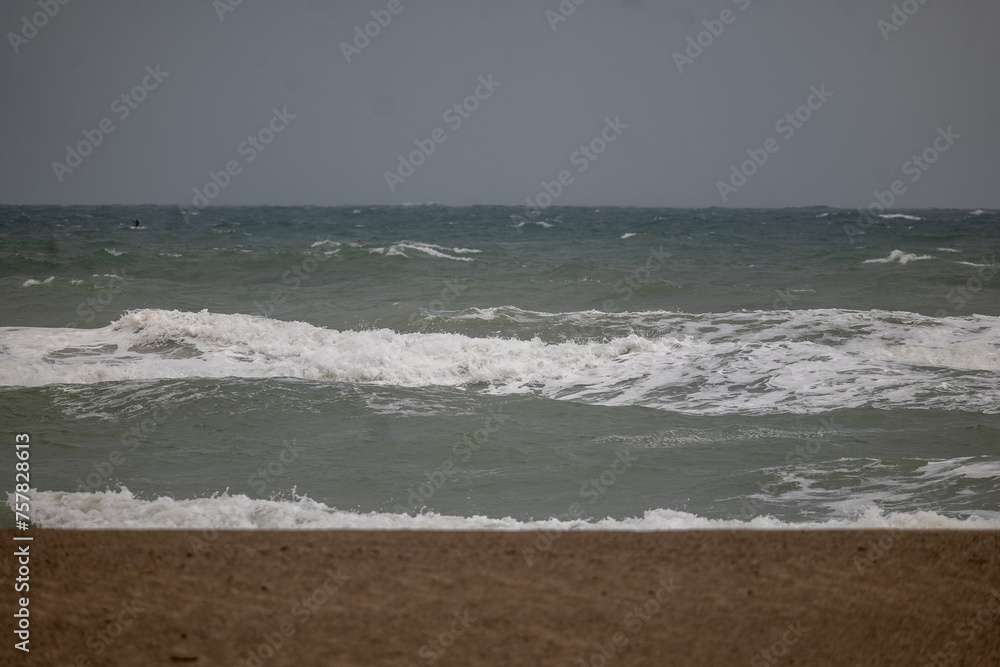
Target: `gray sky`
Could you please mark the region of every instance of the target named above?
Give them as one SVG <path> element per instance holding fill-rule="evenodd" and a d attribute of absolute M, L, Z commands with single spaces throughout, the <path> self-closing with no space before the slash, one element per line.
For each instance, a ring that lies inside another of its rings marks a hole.
<path fill-rule="evenodd" d="M 974 0 L 716 0 L 712 1 L 572 0 L 244 0 L 117 1 L 6 0 L 0 9 L 0 154 L 0 203 L 192 203 L 215 171 L 221 187 L 207 188 L 212 204 L 520 204 L 550 189 L 557 205 L 726 206 L 867 205 L 898 180 L 895 207 L 1000 207 L 1000 39 L 1000 3 Z M 398 157 L 418 150 L 417 141 L 435 150 L 411 171 Z M 387 16 L 367 29 L 374 34 L 346 59 L 343 44 Z"/>

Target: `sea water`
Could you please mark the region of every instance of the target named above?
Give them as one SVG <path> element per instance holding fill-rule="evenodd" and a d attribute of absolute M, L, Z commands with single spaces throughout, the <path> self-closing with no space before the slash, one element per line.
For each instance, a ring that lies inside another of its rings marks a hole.
<path fill-rule="evenodd" d="M 771 210 L 596 208 L 548 208 L 539 217 L 513 207 L 412 207 L 0 207 L 0 419 L 5 434 L 3 490 L 14 499 L 14 434 L 31 436 L 32 520 L 40 527 L 106 528 L 677 529 L 687 528 L 1000 527 L 1000 215 L 990 211 L 932 210 L 861 216 L 855 211 L 821 208 Z M 13 512 L 3 509 L 3 526 L 13 526 Z"/>

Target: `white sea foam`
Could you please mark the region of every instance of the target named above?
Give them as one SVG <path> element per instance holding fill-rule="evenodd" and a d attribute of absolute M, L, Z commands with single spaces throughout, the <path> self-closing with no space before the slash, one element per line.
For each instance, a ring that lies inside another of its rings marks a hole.
<path fill-rule="evenodd" d="M 924 479 L 932 479 L 937 482 L 949 479 L 960 478 L 983 479 L 1000 479 L 1000 461 L 980 461 L 973 463 L 967 463 L 972 457 L 961 457 L 952 459 L 928 462 L 925 466 L 919 468 L 915 471 L 921 474 Z"/>
<path fill-rule="evenodd" d="M 903 219 L 915 221 L 919 221 L 923 219 L 919 217 L 905 214 L 898 214 L 882 214 L 878 217 L 885 219 Z"/>
<path fill-rule="evenodd" d="M 55 279 L 55 276 L 51 276 L 46 279 L 41 281 L 33 279 L 29 279 L 25 281 L 22 285 L 22 287 L 29 287 L 39 285 L 44 285 L 52 283 Z"/>
<path fill-rule="evenodd" d="M 635 336 L 606 343 L 548 345 L 536 339 L 529 341 L 493 338 L 473 338 L 457 334 L 401 334 L 388 330 L 342 332 L 315 327 L 307 323 L 278 321 L 253 316 L 154 310 L 143 310 L 126 313 L 114 324 L 101 329 L 0 329 L 0 338 L 7 350 L 0 358 L 0 384 L 45 384 L 53 382 L 90 382 L 167 377 L 297 377 L 310 379 L 402 385 L 406 386 L 499 383 L 529 384 L 558 378 L 605 363 L 640 346 L 654 347 L 659 344 Z M 177 359 L 146 351 L 166 344 L 186 345 L 200 353 L 196 356 Z"/>
<path fill-rule="evenodd" d="M 756 494 L 754 498 L 765 502 L 788 506 L 805 507 L 826 512 L 837 517 L 854 517 L 875 508 L 924 505 L 929 492 L 957 499 L 968 493 L 982 493 L 983 480 L 995 480 L 1000 473 L 1000 462 L 983 457 L 960 457 L 946 460 L 893 460 L 849 458 L 779 467 L 769 470 L 781 480 L 775 487 L 781 491 L 775 495 Z M 974 521 L 979 519 L 1000 520 L 1000 510 L 962 510 L 958 513 Z"/>
<path fill-rule="evenodd" d="M 480 254 L 482 250 L 471 248 L 450 248 L 433 244 L 410 241 L 400 241 L 400 242 L 385 246 L 368 248 L 369 254 L 380 254 L 388 256 L 411 257 L 406 251 L 422 253 L 432 257 L 460 261 L 475 261 L 469 257 L 458 257 L 454 255 Z M 324 239 L 312 243 L 311 248 L 323 248 L 328 250 L 327 254 L 337 253 L 345 245 L 343 242 L 329 239 Z M 356 247 L 358 244 L 346 244 Z"/>
<path fill-rule="evenodd" d="M 465 311 L 457 317 L 511 317 L 519 321 L 617 328 L 622 334 L 607 340 L 549 342 L 496 337 L 473 337 L 455 333 L 398 333 L 390 330 L 342 331 L 246 315 L 150 310 L 131 311 L 107 327 L 96 329 L 0 328 L 0 385 L 34 386 L 52 384 L 200 377 L 297 378 L 312 380 L 404 386 L 463 386 L 495 394 L 534 393 L 551 398 L 606 405 L 635 405 L 692 414 L 812 413 L 858 406 L 1000 412 L 1000 384 L 995 376 L 966 371 L 1000 371 L 1000 317 L 983 316 L 931 318 L 909 313 L 830 310 L 691 314 L 675 313 L 536 313 L 509 307 Z M 642 328 L 645 334 L 626 333 L 629 328 Z"/>
<path fill-rule="evenodd" d="M 128 253 L 125 251 L 120 251 L 116 249 L 112 248 L 105 248 L 104 250 L 105 252 L 114 256 L 121 256 Z"/>
<path fill-rule="evenodd" d="M 340 510 L 305 497 L 288 500 L 253 499 L 243 495 L 223 494 L 208 498 L 180 499 L 161 497 L 151 500 L 136 498 L 126 487 L 119 491 L 87 492 L 32 491 L 32 520 L 40 527 L 54 529 L 131 529 L 388 530 L 441 530 L 526 532 L 537 531 L 652 531 L 732 529 L 766 530 L 785 529 L 1000 529 L 1000 517 L 971 516 L 967 518 L 955 518 L 928 511 L 909 513 L 886 512 L 875 506 L 866 507 L 851 518 L 804 522 L 786 522 L 773 517 L 758 517 L 747 521 L 703 518 L 687 512 L 664 509 L 647 510 L 642 517 L 619 519 L 608 518 L 594 521 L 549 519 L 523 522 L 509 517 L 504 518 L 451 516 L 432 513 L 412 515 L 391 513 L 362 513 Z M 8 494 L 8 505 L 14 505 L 14 494 Z"/>
<path fill-rule="evenodd" d="M 872 348 L 872 352 L 914 363 L 925 364 L 957 369 L 1000 371 L 1000 353 L 984 344 L 971 343 L 957 343 L 943 347 L 931 347 L 916 345 L 903 345 Z"/>
<path fill-rule="evenodd" d="M 627 239 L 636 236 L 636 233 L 625 233 L 619 238 L 622 239 Z"/>
<path fill-rule="evenodd" d="M 406 254 L 407 250 L 420 252 L 433 257 L 468 262 L 475 260 L 469 257 L 457 257 L 449 253 L 454 253 L 458 255 L 480 253 L 482 250 L 465 248 L 449 248 L 433 244 L 409 241 L 402 241 L 386 247 L 378 247 L 369 249 L 369 253 L 383 254 L 389 256 L 397 256 L 410 257 Z"/>
<path fill-rule="evenodd" d="M 912 261 L 932 259 L 934 257 L 927 255 L 918 255 L 910 253 L 906 253 L 900 250 L 896 249 L 891 252 L 889 256 L 882 258 L 865 260 L 864 264 L 885 263 L 899 262 L 899 264 L 904 265 Z"/>
<path fill-rule="evenodd" d="M 961 252 L 960 250 L 949 248 L 944 247 L 940 247 L 936 249 L 936 251 L 941 252 L 946 252 L 957 253 Z"/>

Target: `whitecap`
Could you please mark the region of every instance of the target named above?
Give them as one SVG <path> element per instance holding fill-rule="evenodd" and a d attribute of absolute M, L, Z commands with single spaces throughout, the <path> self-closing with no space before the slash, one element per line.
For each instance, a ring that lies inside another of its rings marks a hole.
<path fill-rule="evenodd" d="M 481 253 L 481 250 L 469 248 L 449 248 L 433 244 L 409 241 L 402 241 L 387 247 L 378 247 L 369 249 L 369 253 L 382 254 L 389 256 L 395 256 L 410 257 L 406 254 L 407 250 L 420 252 L 433 257 L 458 261 L 470 262 L 475 260 L 470 257 L 457 257 L 447 253 L 454 253 L 460 255 Z"/>
<path fill-rule="evenodd" d="M 476 337 L 453 333 L 400 333 L 386 329 L 342 331 L 248 315 L 152 310 L 129 311 L 108 327 L 92 329 L 0 327 L 0 387 L 197 377 L 296 378 L 322 382 L 365 383 L 406 387 L 471 387 L 488 394 L 534 394 L 551 399 L 612 406 L 634 405 L 686 414 L 810 414 L 855 407 L 976 411 L 989 414 L 1000 412 L 1000 384 L 980 371 L 1000 370 L 1000 318 L 991 316 L 937 317 L 890 311 L 804 310 L 690 314 L 661 311 L 634 313 L 539 313 L 505 306 L 434 314 L 450 319 L 508 319 L 523 325 L 605 330 L 607 338 L 554 341 L 495 336 Z M 181 357 L 162 350 L 179 346 L 189 351 Z"/>
<path fill-rule="evenodd" d="M 55 276 L 51 276 L 46 279 L 41 281 L 33 279 L 29 279 L 25 281 L 22 285 L 22 287 L 28 287 L 32 286 L 50 284 L 55 280 Z"/>
<path fill-rule="evenodd" d="M 885 263 L 899 262 L 899 264 L 904 265 L 912 261 L 932 259 L 934 257 L 927 255 L 918 255 L 910 253 L 906 253 L 900 250 L 896 249 L 891 252 L 889 256 L 883 258 L 864 260 L 864 264 Z"/>

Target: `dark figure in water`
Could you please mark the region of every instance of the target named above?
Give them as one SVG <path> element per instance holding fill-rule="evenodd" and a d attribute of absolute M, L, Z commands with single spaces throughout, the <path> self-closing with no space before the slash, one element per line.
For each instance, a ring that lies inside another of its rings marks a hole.
<path fill-rule="evenodd" d="M 134 219 L 133 222 L 134 223 L 134 227 L 139 227 L 140 225 L 140 223 L 138 219 Z"/>

